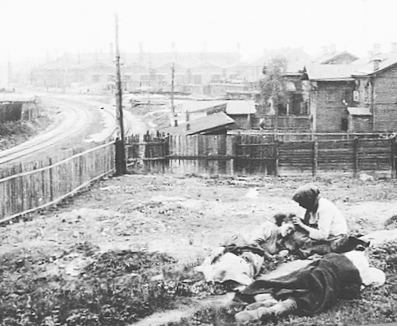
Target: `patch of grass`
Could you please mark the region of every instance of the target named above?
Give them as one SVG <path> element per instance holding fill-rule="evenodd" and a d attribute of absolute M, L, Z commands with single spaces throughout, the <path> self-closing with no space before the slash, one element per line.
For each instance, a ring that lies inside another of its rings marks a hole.
<path fill-rule="evenodd" d="M 77 253 L 90 258 L 91 263 L 84 268 L 78 277 L 73 279 L 62 274 L 49 276 L 45 273 L 47 264 L 56 262 L 59 257 L 52 256 L 42 251 L 28 250 L 6 254 L 0 257 L 0 319 L 3 325 L 51 325 L 84 326 L 110 325 L 123 326 L 137 321 L 156 312 L 176 308 L 182 300 L 185 304 L 191 299 L 226 293 L 224 286 L 207 284 L 193 269 L 195 264 L 181 266 L 174 258 L 164 254 L 125 250 L 106 252 L 98 255 L 98 248 L 86 242 L 76 245 L 64 254 Z M 394 308 L 397 304 L 397 242 L 370 249 L 371 264 L 386 271 L 387 281 L 385 285 L 379 288 L 368 288 L 363 291 L 361 299 L 353 300 L 342 300 L 332 309 L 312 317 L 287 316 L 278 320 L 269 320 L 267 324 L 278 325 L 359 325 L 367 323 L 381 323 L 397 321 L 397 312 Z M 169 325 L 235 325 L 234 314 L 244 308 L 237 304 L 227 307 L 205 306 L 190 317 Z M 266 262 L 267 270 L 272 270 L 285 259 L 271 263 Z M 262 325 L 261 321 L 251 325 Z"/>
<path fill-rule="evenodd" d="M 3 150 L 17 145 L 25 141 L 29 138 L 37 134 L 41 130 L 47 127 L 51 122 L 49 118 L 45 116 L 42 116 L 36 120 L 32 121 L 16 121 L 4 122 L 0 123 L 0 139 L 1 137 L 0 145 L 0 149 Z"/>
<path fill-rule="evenodd" d="M 120 251 L 111 251 L 95 256 L 94 251 L 98 249 L 86 242 L 73 247 L 68 253 L 75 252 L 91 257 L 95 260 L 87 266 L 75 280 L 65 275 L 53 276 L 43 276 L 48 263 L 53 262 L 55 258 L 48 256 L 42 252 L 32 252 L 24 251 L 0 256 L 0 319 L 4 325 L 61 325 L 74 326 L 107 325 L 124 325 L 132 323 L 159 310 L 170 309 L 174 308 L 181 298 L 191 297 L 199 293 L 216 294 L 215 289 L 203 282 L 197 282 L 198 278 L 193 272 L 192 267 L 179 267 L 175 259 L 165 254 L 126 250 Z"/>

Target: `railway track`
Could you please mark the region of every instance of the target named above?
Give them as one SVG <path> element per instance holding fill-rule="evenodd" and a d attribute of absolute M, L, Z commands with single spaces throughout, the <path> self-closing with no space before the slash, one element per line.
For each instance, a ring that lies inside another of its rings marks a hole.
<path fill-rule="evenodd" d="M 100 100 L 86 97 L 71 95 L 41 95 L 44 105 L 52 107 L 58 107 L 58 112 L 56 122 L 51 125 L 49 129 L 21 144 L 6 150 L 0 151 L 0 166 L 10 163 L 15 163 L 25 159 L 31 159 L 40 153 L 47 152 L 72 143 L 72 146 L 94 142 L 101 142 L 110 140 L 114 138 L 117 130 L 116 126 L 115 109 L 112 105 Z M 144 132 L 144 127 L 128 111 L 124 111 L 124 116 L 125 134 Z"/>
<path fill-rule="evenodd" d="M 31 158 L 40 153 L 50 151 L 58 147 L 69 143 L 74 139 L 80 139 L 81 141 L 88 136 L 87 132 L 90 128 L 91 123 L 98 123 L 98 118 L 95 114 L 94 110 L 85 108 L 77 102 L 73 102 L 69 101 L 64 98 L 50 97 L 43 97 L 43 103 L 47 106 L 58 107 L 55 122 L 47 130 L 23 143 L 12 148 L 0 152 L 0 165 L 17 162 L 23 159 Z M 75 144 L 79 143 L 76 140 Z"/>

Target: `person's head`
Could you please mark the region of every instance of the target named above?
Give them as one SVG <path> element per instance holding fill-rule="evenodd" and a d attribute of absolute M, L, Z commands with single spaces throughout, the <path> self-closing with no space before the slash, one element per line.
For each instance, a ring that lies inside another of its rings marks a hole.
<path fill-rule="evenodd" d="M 296 230 L 292 220 L 292 217 L 296 215 L 292 214 L 287 214 L 279 213 L 274 215 L 275 224 L 278 226 L 278 230 L 281 237 L 286 237 Z"/>
<path fill-rule="evenodd" d="M 307 184 L 298 188 L 295 192 L 292 198 L 295 202 L 296 202 L 302 207 L 310 211 L 314 211 L 315 210 L 318 203 L 318 200 L 320 192 L 317 186 L 312 184 Z"/>

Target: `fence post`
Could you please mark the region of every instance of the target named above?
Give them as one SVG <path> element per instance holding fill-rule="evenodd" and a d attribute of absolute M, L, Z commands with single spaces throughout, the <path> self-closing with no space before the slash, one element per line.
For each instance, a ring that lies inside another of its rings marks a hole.
<path fill-rule="evenodd" d="M 391 140 L 391 177 L 392 179 L 396 178 L 396 137 L 393 137 Z"/>
<path fill-rule="evenodd" d="M 359 164 L 358 157 L 358 141 L 359 141 L 358 137 L 355 137 L 353 141 L 353 171 L 354 177 L 357 177 L 358 169 L 358 162 Z"/>
<path fill-rule="evenodd" d="M 235 159 L 232 159 L 231 162 L 231 167 L 232 171 L 230 171 L 234 174 L 236 170 L 238 160 L 239 148 L 238 148 L 241 143 L 241 134 L 238 134 L 234 139 L 233 137 L 232 148 L 232 154 Z"/>
<path fill-rule="evenodd" d="M 312 144 L 313 146 L 312 151 L 313 149 L 313 154 L 312 171 L 312 176 L 315 177 L 317 173 L 318 165 L 318 143 L 315 139 Z"/>
<path fill-rule="evenodd" d="M 170 141 L 170 137 L 171 138 L 169 134 L 168 135 L 164 135 L 163 133 L 163 140 L 164 138 L 163 146 L 164 156 L 165 158 L 163 162 L 165 172 L 169 172 L 170 160 L 169 155 L 170 157 L 170 151 L 169 151 L 171 139 Z"/>
<path fill-rule="evenodd" d="M 25 201 L 24 199 L 25 195 L 24 182 L 24 178 L 22 177 L 20 177 L 20 188 L 21 194 L 20 192 L 21 200 L 21 204 L 22 212 L 25 208 Z M 19 168 L 19 173 L 23 173 L 23 163 L 20 163 Z"/>
<path fill-rule="evenodd" d="M 124 145 L 123 141 L 118 138 L 115 141 L 115 161 L 116 175 L 121 175 L 126 173 L 126 162 Z"/>
<path fill-rule="evenodd" d="M 229 161 L 230 167 L 230 175 L 234 175 L 234 170 L 235 154 L 236 156 L 235 149 L 235 145 L 236 137 L 231 135 L 226 135 L 226 156 L 230 157 Z"/>
<path fill-rule="evenodd" d="M 279 143 L 278 139 L 275 139 L 274 142 L 274 149 L 275 167 L 275 176 L 279 176 Z"/>

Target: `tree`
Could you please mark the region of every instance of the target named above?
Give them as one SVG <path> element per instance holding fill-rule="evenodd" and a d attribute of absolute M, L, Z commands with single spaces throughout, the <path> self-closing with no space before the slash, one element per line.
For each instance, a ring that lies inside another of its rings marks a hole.
<path fill-rule="evenodd" d="M 263 113 L 267 114 L 271 114 L 282 115 L 284 110 L 286 109 L 287 101 L 287 97 L 285 85 L 283 79 L 283 75 L 286 71 L 287 67 L 287 62 L 286 58 L 281 56 L 277 56 L 270 59 L 268 63 L 263 67 L 263 71 L 264 77 L 260 82 L 261 93 L 262 99 L 262 104 L 264 108 Z"/>

